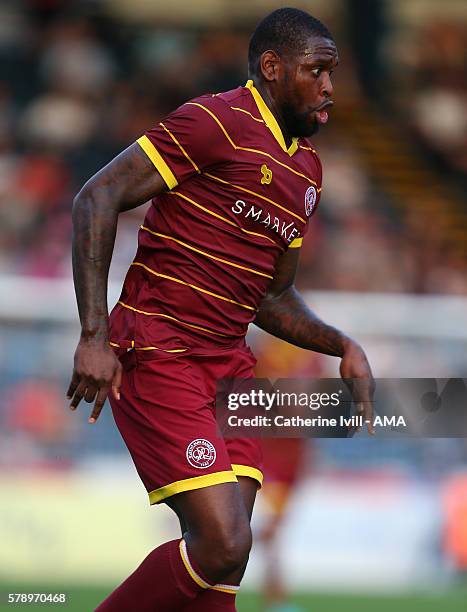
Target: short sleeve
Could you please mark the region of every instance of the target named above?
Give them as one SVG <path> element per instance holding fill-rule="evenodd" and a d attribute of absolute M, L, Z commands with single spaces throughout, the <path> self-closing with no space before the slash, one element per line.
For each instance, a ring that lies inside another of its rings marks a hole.
<path fill-rule="evenodd" d="M 313 162 L 313 176 L 316 182 L 316 185 L 311 185 L 305 193 L 305 203 L 306 223 L 300 236 L 292 240 L 288 248 L 299 248 L 302 246 L 303 240 L 309 230 L 311 222 L 311 219 L 316 212 L 320 201 L 322 188 L 322 165 L 319 157 L 316 151 L 313 148 L 312 152 Z"/>
<path fill-rule="evenodd" d="M 215 96 L 204 96 L 184 104 L 153 128 L 148 130 L 137 141 L 161 175 L 170 190 L 207 168 L 231 160 L 235 149 L 235 127 L 230 110 L 226 103 Z"/>

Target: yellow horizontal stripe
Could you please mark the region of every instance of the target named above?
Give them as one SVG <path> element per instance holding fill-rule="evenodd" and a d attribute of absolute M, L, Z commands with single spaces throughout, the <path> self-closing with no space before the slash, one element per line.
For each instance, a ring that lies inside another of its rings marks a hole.
<path fill-rule="evenodd" d="M 143 135 L 136 141 L 141 147 L 159 172 L 170 190 L 178 185 L 178 182 L 169 167 L 148 137 Z"/>
<path fill-rule="evenodd" d="M 260 119 L 255 117 L 248 111 L 239 107 L 231 107 L 233 106 L 229 107 L 233 110 L 236 110 L 244 113 L 248 115 L 254 120 L 261 123 L 264 123 L 263 119 Z"/>
<path fill-rule="evenodd" d="M 314 153 L 316 153 L 316 150 L 312 149 L 311 147 L 307 147 L 302 145 L 299 145 L 300 148 L 306 150 L 310 151 Z"/>
<path fill-rule="evenodd" d="M 215 485 L 228 482 L 237 482 L 236 476 L 232 470 L 227 470 L 180 480 L 164 486 L 150 492 L 149 497 L 151 505 L 159 503 L 166 498 L 179 493 Z"/>
<path fill-rule="evenodd" d="M 178 140 L 166 126 L 161 122 L 160 124 L 166 132 L 167 132 L 174 142 L 179 148 L 188 161 L 189 161 L 197 172 L 200 173 L 200 170 L 194 161 L 193 161 L 184 148 Z"/>
<path fill-rule="evenodd" d="M 302 246 L 303 238 L 301 237 L 297 237 L 299 238 L 295 238 L 289 245 L 289 248 L 298 248 Z"/>
<path fill-rule="evenodd" d="M 134 342 L 132 339 L 131 343 L 132 347 L 133 348 L 138 351 L 155 350 L 159 350 L 168 353 L 176 353 L 185 352 L 189 349 L 185 348 L 175 349 L 165 349 L 158 347 L 155 346 L 137 347 L 134 346 Z M 122 347 L 118 344 L 113 342 L 109 342 L 110 345 L 116 348 L 125 348 L 123 347 Z"/>
<path fill-rule="evenodd" d="M 258 481 L 261 487 L 264 477 L 262 472 L 258 469 L 250 466 L 238 464 L 232 464 L 232 469 L 234 473 L 237 477 L 239 476 L 250 477 Z"/>
<path fill-rule="evenodd" d="M 156 316 L 169 319 L 174 321 L 182 325 L 205 332 L 223 337 L 227 337 L 226 335 L 209 329 L 202 326 L 197 325 L 185 322 L 164 313 L 157 313 L 144 311 L 133 307 L 120 300 L 117 302 L 123 307 L 143 315 L 152 316 Z"/>
<path fill-rule="evenodd" d="M 287 169 L 296 175 L 303 178 L 316 187 L 317 183 L 314 180 L 284 163 L 280 161 L 267 152 L 258 150 L 256 149 L 238 146 L 237 149 L 240 150 L 256 153 L 261 155 L 266 156 L 271 159 L 276 163 L 281 166 Z"/>
<path fill-rule="evenodd" d="M 256 311 L 256 308 L 247 305 L 228 298 L 212 292 L 208 290 L 171 276 L 161 273 L 159 273 L 145 265 L 139 262 L 134 262 L 130 265 L 135 266 L 139 266 L 143 268 L 152 274 L 159 277 L 179 283 L 206 294 L 221 300 L 231 303 L 249 310 Z"/>
<path fill-rule="evenodd" d="M 138 351 L 159 350 L 169 353 L 176 353 L 185 352 L 189 349 L 185 348 L 177 349 L 163 349 L 159 347 L 153 346 L 148 346 L 144 347 L 135 347 L 135 350 Z"/>
<path fill-rule="evenodd" d="M 229 219 L 222 216 L 212 211 L 201 205 L 185 195 L 177 191 L 173 191 L 168 194 L 178 196 L 192 204 L 196 207 L 213 216 L 240 230 L 245 233 L 263 238 L 275 244 L 277 243 L 274 240 L 267 236 L 263 234 L 247 230 L 241 227 Z"/>
<path fill-rule="evenodd" d="M 139 226 L 144 230 L 154 235 L 165 239 L 174 241 L 182 246 L 209 258 L 234 267 L 240 269 L 265 277 L 273 280 L 273 276 L 264 273 L 251 268 L 246 267 L 213 255 L 197 248 L 176 238 L 161 233 L 155 232 L 151 230 L 143 225 Z"/>
<path fill-rule="evenodd" d="M 172 191 L 174 192 L 170 192 L 170 195 L 178 196 L 196 207 L 213 216 L 239 229 L 241 229 L 237 224 L 230 220 L 212 211 L 198 203 L 193 200 L 187 196 L 177 191 Z"/>
<path fill-rule="evenodd" d="M 207 112 L 216 122 L 219 126 L 224 134 L 231 145 L 235 150 L 239 150 L 256 153 L 268 157 L 276 163 L 287 169 L 293 173 L 303 178 L 315 186 L 318 184 L 315 181 L 284 163 L 280 161 L 267 152 L 251 148 L 248 148 L 236 145 L 232 139 L 227 132 L 220 120 L 208 109 L 201 104 L 192 102 L 188 102 L 187 104 L 195 105 L 201 108 Z"/>
<path fill-rule="evenodd" d="M 182 539 L 179 544 L 179 551 L 184 565 L 187 571 L 196 584 L 205 589 L 209 588 L 211 585 L 202 579 L 196 572 L 192 566 L 187 553 L 186 544 L 184 539 Z"/>
<path fill-rule="evenodd" d="M 245 188 L 238 185 L 233 184 L 225 180 L 215 176 L 209 173 L 203 173 L 208 177 L 225 184 L 227 184 L 235 188 L 255 196 L 277 207 L 287 213 L 298 219 L 304 223 L 307 221 L 297 214 L 291 211 L 283 206 L 272 200 L 263 195 Z"/>

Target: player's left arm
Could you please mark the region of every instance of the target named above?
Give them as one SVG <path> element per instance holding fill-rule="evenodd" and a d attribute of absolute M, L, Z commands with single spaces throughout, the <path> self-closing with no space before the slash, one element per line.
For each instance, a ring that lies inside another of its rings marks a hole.
<path fill-rule="evenodd" d="M 321 320 L 306 304 L 294 284 L 299 257 L 300 248 L 289 248 L 279 259 L 276 268 L 274 278 L 259 308 L 254 322 L 258 327 L 271 334 L 298 347 L 341 358 L 340 373 L 345 382 L 349 386 L 357 405 L 357 411 L 363 415 L 365 420 L 369 420 L 368 429 L 373 434 L 373 417 L 372 402 L 374 390 L 374 382 L 370 366 L 364 351 L 357 342 L 339 330 Z"/>

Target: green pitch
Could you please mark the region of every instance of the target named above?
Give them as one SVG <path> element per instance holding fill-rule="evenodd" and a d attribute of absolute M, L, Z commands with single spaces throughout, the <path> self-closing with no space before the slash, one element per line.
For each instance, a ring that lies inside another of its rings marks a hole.
<path fill-rule="evenodd" d="M 441 612 L 465 612 L 467 597 L 467 587 L 461 587 L 436 595 L 377 596 L 316 594 L 298 595 L 294 598 L 294 603 L 300 605 L 304 612 L 376 612 L 395 612 Z M 112 588 L 49 587 L 16 586 L 0 584 L 0 608 L 2 612 L 22 610 L 34 610 L 62 612 L 92 612 L 99 602 L 103 600 Z M 56 593 L 65 592 L 67 596 L 67 603 L 51 605 L 41 604 L 20 604 L 8 605 L 6 593 Z M 258 595 L 251 593 L 241 593 L 237 599 L 239 612 L 262 612 L 261 600 Z M 133 609 L 137 612 L 137 606 Z"/>

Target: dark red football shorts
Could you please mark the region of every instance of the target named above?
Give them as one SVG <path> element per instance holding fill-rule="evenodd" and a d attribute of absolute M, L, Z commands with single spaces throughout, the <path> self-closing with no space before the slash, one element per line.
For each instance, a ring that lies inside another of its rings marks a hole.
<path fill-rule="evenodd" d="M 255 439 L 225 439 L 218 437 L 215 415 L 216 381 L 224 377 L 252 378 L 256 361 L 250 349 L 243 342 L 234 348 L 191 350 L 187 353 L 171 353 L 154 350 L 149 351 L 141 350 L 117 351 L 123 367 L 123 375 L 119 401 L 109 396 L 115 421 L 132 457 L 137 470 L 149 494 L 150 504 L 156 504 L 177 493 L 227 482 L 237 482 L 237 476 L 248 476 L 262 483 L 262 455 L 260 443 Z"/>

